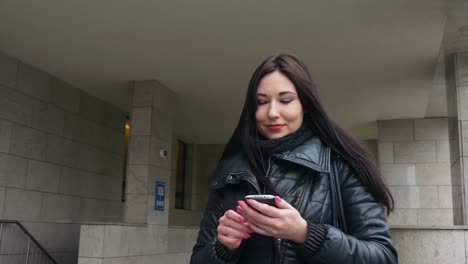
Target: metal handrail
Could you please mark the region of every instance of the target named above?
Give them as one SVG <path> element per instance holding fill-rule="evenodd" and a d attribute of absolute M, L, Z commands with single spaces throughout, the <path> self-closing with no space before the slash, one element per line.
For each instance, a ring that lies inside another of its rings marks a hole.
<path fill-rule="evenodd" d="M 0 255 L 1 257 L 1 252 L 3 245 L 1 244 L 5 243 L 3 233 L 7 224 L 16 226 L 20 229 L 28 240 L 27 245 L 26 255 L 26 259 L 25 264 L 29 264 L 28 262 L 30 259 L 30 255 L 29 253 L 31 252 L 32 245 L 34 246 L 47 258 L 48 262 L 49 263 L 53 264 L 57 264 L 56 260 L 47 252 L 44 248 L 32 235 L 20 222 L 13 220 L 0 220 Z M 20 254 L 12 254 L 15 255 L 22 255 Z"/>

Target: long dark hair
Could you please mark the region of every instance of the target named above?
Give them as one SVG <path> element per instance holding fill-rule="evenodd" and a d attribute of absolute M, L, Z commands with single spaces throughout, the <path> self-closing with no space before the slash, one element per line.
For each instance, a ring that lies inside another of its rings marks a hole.
<path fill-rule="evenodd" d="M 316 136 L 350 164 L 355 171 L 357 176 L 370 193 L 387 208 L 388 213 L 394 209 L 394 201 L 390 191 L 384 181 L 381 173 L 377 166 L 375 159 L 366 146 L 347 131 L 338 126 L 320 99 L 317 88 L 305 64 L 293 55 L 282 54 L 267 58 L 255 71 L 250 80 L 243 108 L 239 122 L 225 148 L 218 166 L 222 166 L 222 161 L 238 151 L 243 151 L 249 162 L 253 173 L 258 181 L 274 191 L 266 177 L 261 165 L 262 161 L 258 154 L 258 142 L 256 138 L 257 133 L 255 114 L 257 106 L 256 95 L 257 87 L 264 76 L 275 71 L 279 71 L 290 79 L 294 84 L 304 111 L 304 117 L 303 121 L 312 132 Z"/>

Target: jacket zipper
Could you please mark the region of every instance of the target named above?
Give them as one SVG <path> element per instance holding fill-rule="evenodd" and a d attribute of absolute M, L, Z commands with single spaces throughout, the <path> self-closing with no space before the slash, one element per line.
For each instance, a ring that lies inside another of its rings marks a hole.
<path fill-rule="evenodd" d="M 282 262 L 282 257 L 281 253 L 282 247 L 282 239 L 276 238 L 278 239 L 275 239 L 276 250 L 277 252 L 275 262 L 277 264 L 281 264 Z M 310 188 L 309 187 L 311 181 L 308 176 L 306 179 L 306 183 L 304 185 L 304 189 L 301 195 L 301 199 L 299 202 L 297 209 L 302 211 L 301 208 L 306 195 L 308 192 L 306 191 Z"/>
<path fill-rule="evenodd" d="M 281 249 L 282 239 L 278 238 L 276 239 L 275 240 L 276 250 L 276 254 L 275 263 L 277 264 L 281 264 Z"/>

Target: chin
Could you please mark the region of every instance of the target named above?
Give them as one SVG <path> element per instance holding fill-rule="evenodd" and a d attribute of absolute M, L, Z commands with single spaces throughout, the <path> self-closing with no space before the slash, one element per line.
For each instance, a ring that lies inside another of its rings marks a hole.
<path fill-rule="evenodd" d="M 286 133 L 282 133 L 278 134 L 266 134 L 265 137 L 269 139 L 277 139 L 283 137 L 287 135 Z"/>

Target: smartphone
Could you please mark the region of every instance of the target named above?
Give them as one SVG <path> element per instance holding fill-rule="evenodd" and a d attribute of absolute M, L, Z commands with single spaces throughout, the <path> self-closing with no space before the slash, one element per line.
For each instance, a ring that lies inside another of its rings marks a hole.
<path fill-rule="evenodd" d="M 244 197 L 244 201 L 248 200 L 246 199 L 251 199 L 256 201 L 262 203 L 272 206 L 276 207 L 275 198 L 275 196 L 271 195 L 248 195 Z"/>

